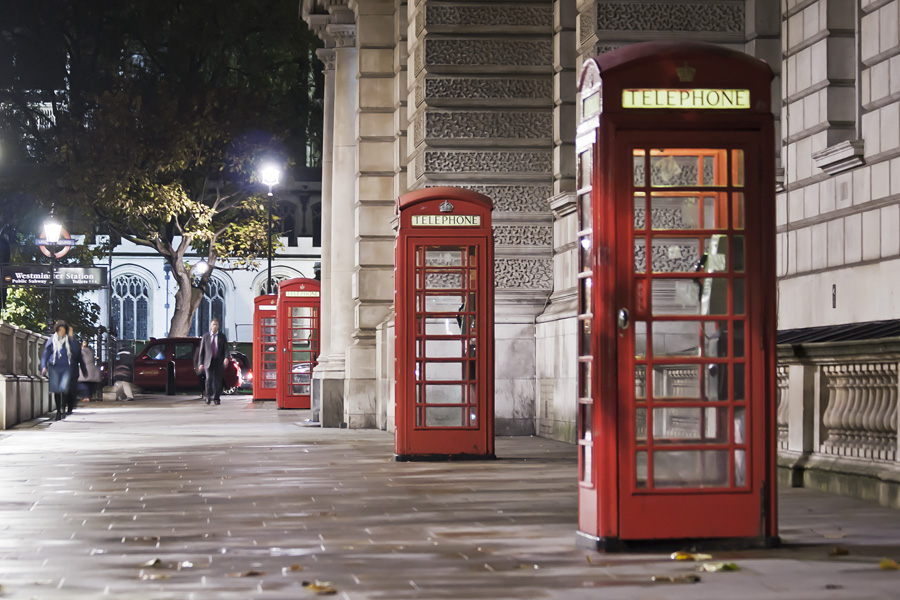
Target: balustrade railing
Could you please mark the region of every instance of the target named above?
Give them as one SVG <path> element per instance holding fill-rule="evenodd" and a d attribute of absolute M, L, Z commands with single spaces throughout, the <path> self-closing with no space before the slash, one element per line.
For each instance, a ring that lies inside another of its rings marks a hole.
<path fill-rule="evenodd" d="M 6 323 L 0 323 L 0 429 L 6 429 L 50 411 L 50 404 L 47 381 L 39 372 L 39 363 L 42 350 L 47 337 Z"/>
<path fill-rule="evenodd" d="M 897 363 L 879 362 L 825 365 L 822 369 L 822 376 L 827 393 L 822 421 L 823 433 L 819 451 L 828 454 L 895 461 L 897 454 Z"/>
<path fill-rule="evenodd" d="M 900 339 L 883 339 L 874 341 L 821 343 L 779 347 L 779 364 L 777 374 L 778 401 L 776 416 L 778 435 L 778 447 L 783 465 L 801 465 L 805 469 L 827 464 L 829 474 L 848 473 L 877 478 L 885 482 L 900 481 L 900 466 L 898 448 L 898 404 L 900 400 L 898 374 L 900 363 Z"/>
<path fill-rule="evenodd" d="M 776 374 L 777 380 L 777 399 L 776 417 L 778 445 L 779 449 L 788 449 L 788 431 L 789 409 L 788 397 L 789 383 L 789 365 L 778 365 Z"/>

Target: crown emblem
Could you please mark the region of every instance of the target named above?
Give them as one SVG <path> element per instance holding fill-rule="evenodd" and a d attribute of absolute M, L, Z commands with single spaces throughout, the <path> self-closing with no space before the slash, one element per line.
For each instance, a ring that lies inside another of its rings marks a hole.
<path fill-rule="evenodd" d="M 696 69 L 690 66 L 685 62 L 683 66 L 676 68 L 676 72 L 678 77 L 681 82 L 693 82 L 696 73 Z"/>
<path fill-rule="evenodd" d="M 440 212 L 444 213 L 448 213 L 454 211 L 454 206 L 448 201 L 446 200 L 440 204 L 439 208 Z"/>

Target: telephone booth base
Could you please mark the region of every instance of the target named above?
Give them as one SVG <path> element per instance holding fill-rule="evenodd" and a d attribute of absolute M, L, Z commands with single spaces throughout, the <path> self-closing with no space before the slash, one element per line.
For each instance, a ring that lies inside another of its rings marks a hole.
<path fill-rule="evenodd" d="M 404 454 L 406 455 L 395 455 L 396 462 L 445 462 L 468 461 L 497 460 L 497 456 L 493 454 L 436 454 L 414 455 Z"/>
<path fill-rule="evenodd" d="M 576 535 L 575 543 L 577 547 L 601 552 L 615 553 L 638 552 L 674 552 L 689 548 L 703 552 L 744 550 L 777 548 L 781 546 L 781 536 L 766 536 L 746 538 L 719 538 L 699 539 L 695 538 L 677 539 L 642 540 L 625 540 L 618 538 L 600 538 L 578 531 Z"/>

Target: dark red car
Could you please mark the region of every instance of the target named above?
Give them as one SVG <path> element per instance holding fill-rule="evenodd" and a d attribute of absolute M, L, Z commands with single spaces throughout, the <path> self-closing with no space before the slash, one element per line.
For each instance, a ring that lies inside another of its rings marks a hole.
<path fill-rule="evenodd" d="M 196 362 L 200 344 L 200 337 L 151 339 L 134 359 L 134 385 L 146 390 L 165 390 L 168 364 L 174 361 L 176 390 L 188 390 L 203 389 L 203 378 L 197 373 Z M 241 368 L 233 359 L 229 359 L 229 365 L 224 372 L 223 387 L 227 394 L 241 386 Z"/>

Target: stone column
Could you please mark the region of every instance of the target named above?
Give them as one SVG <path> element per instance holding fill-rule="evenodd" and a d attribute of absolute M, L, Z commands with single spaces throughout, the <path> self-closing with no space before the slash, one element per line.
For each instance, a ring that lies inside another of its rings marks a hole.
<path fill-rule="evenodd" d="M 322 169 L 321 210 L 321 245 L 322 253 L 320 270 L 321 281 L 320 336 L 320 354 L 318 364 L 313 373 L 312 400 L 313 421 L 321 421 L 322 393 L 322 372 L 327 369 L 331 338 L 332 316 L 331 306 L 332 298 L 331 282 L 332 200 L 334 110 L 335 66 L 335 50 L 331 48 L 317 49 L 317 55 L 324 65 L 324 87 Z"/>
<path fill-rule="evenodd" d="M 354 208 L 355 249 L 353 286 L 354 314 L 353 345 L 348 349 L 345 385 L 344 420 L 350 428 L 376 428 L 376 329 L 389 313 L 393 300 L 393 254 L 394 238 L 390 223 L 395 209 L 394 112 L 394 0 L 359 0 L 351 3 L 356 15 L 358 60 L 358 101 L 356 202 Z"/>
<path fill-rule="evenodd" d="M 350 22 L 330 23 L 326 28 L 327 36 L 334 41 L 333 157 L 331 183 L 331 234 L 329 258 L 331 279 L 329 308 L 330 314 L 329 350 L 321 370 L 321 411 L 320 420 L 323 426 L 332 427 L 340 426 L 344 412 L 344 379 L 346 371 L 346 355 L 354 328 L 354 303 L 352 299 L 352 283 L 355 272 L 354 263 L 355 249 L 352 236 L 348 235 L 348 228 L 354 219 L 355 184 L 357 171 L 356 154 L 356 117 L 357 73 L 356 26 Z"/>

